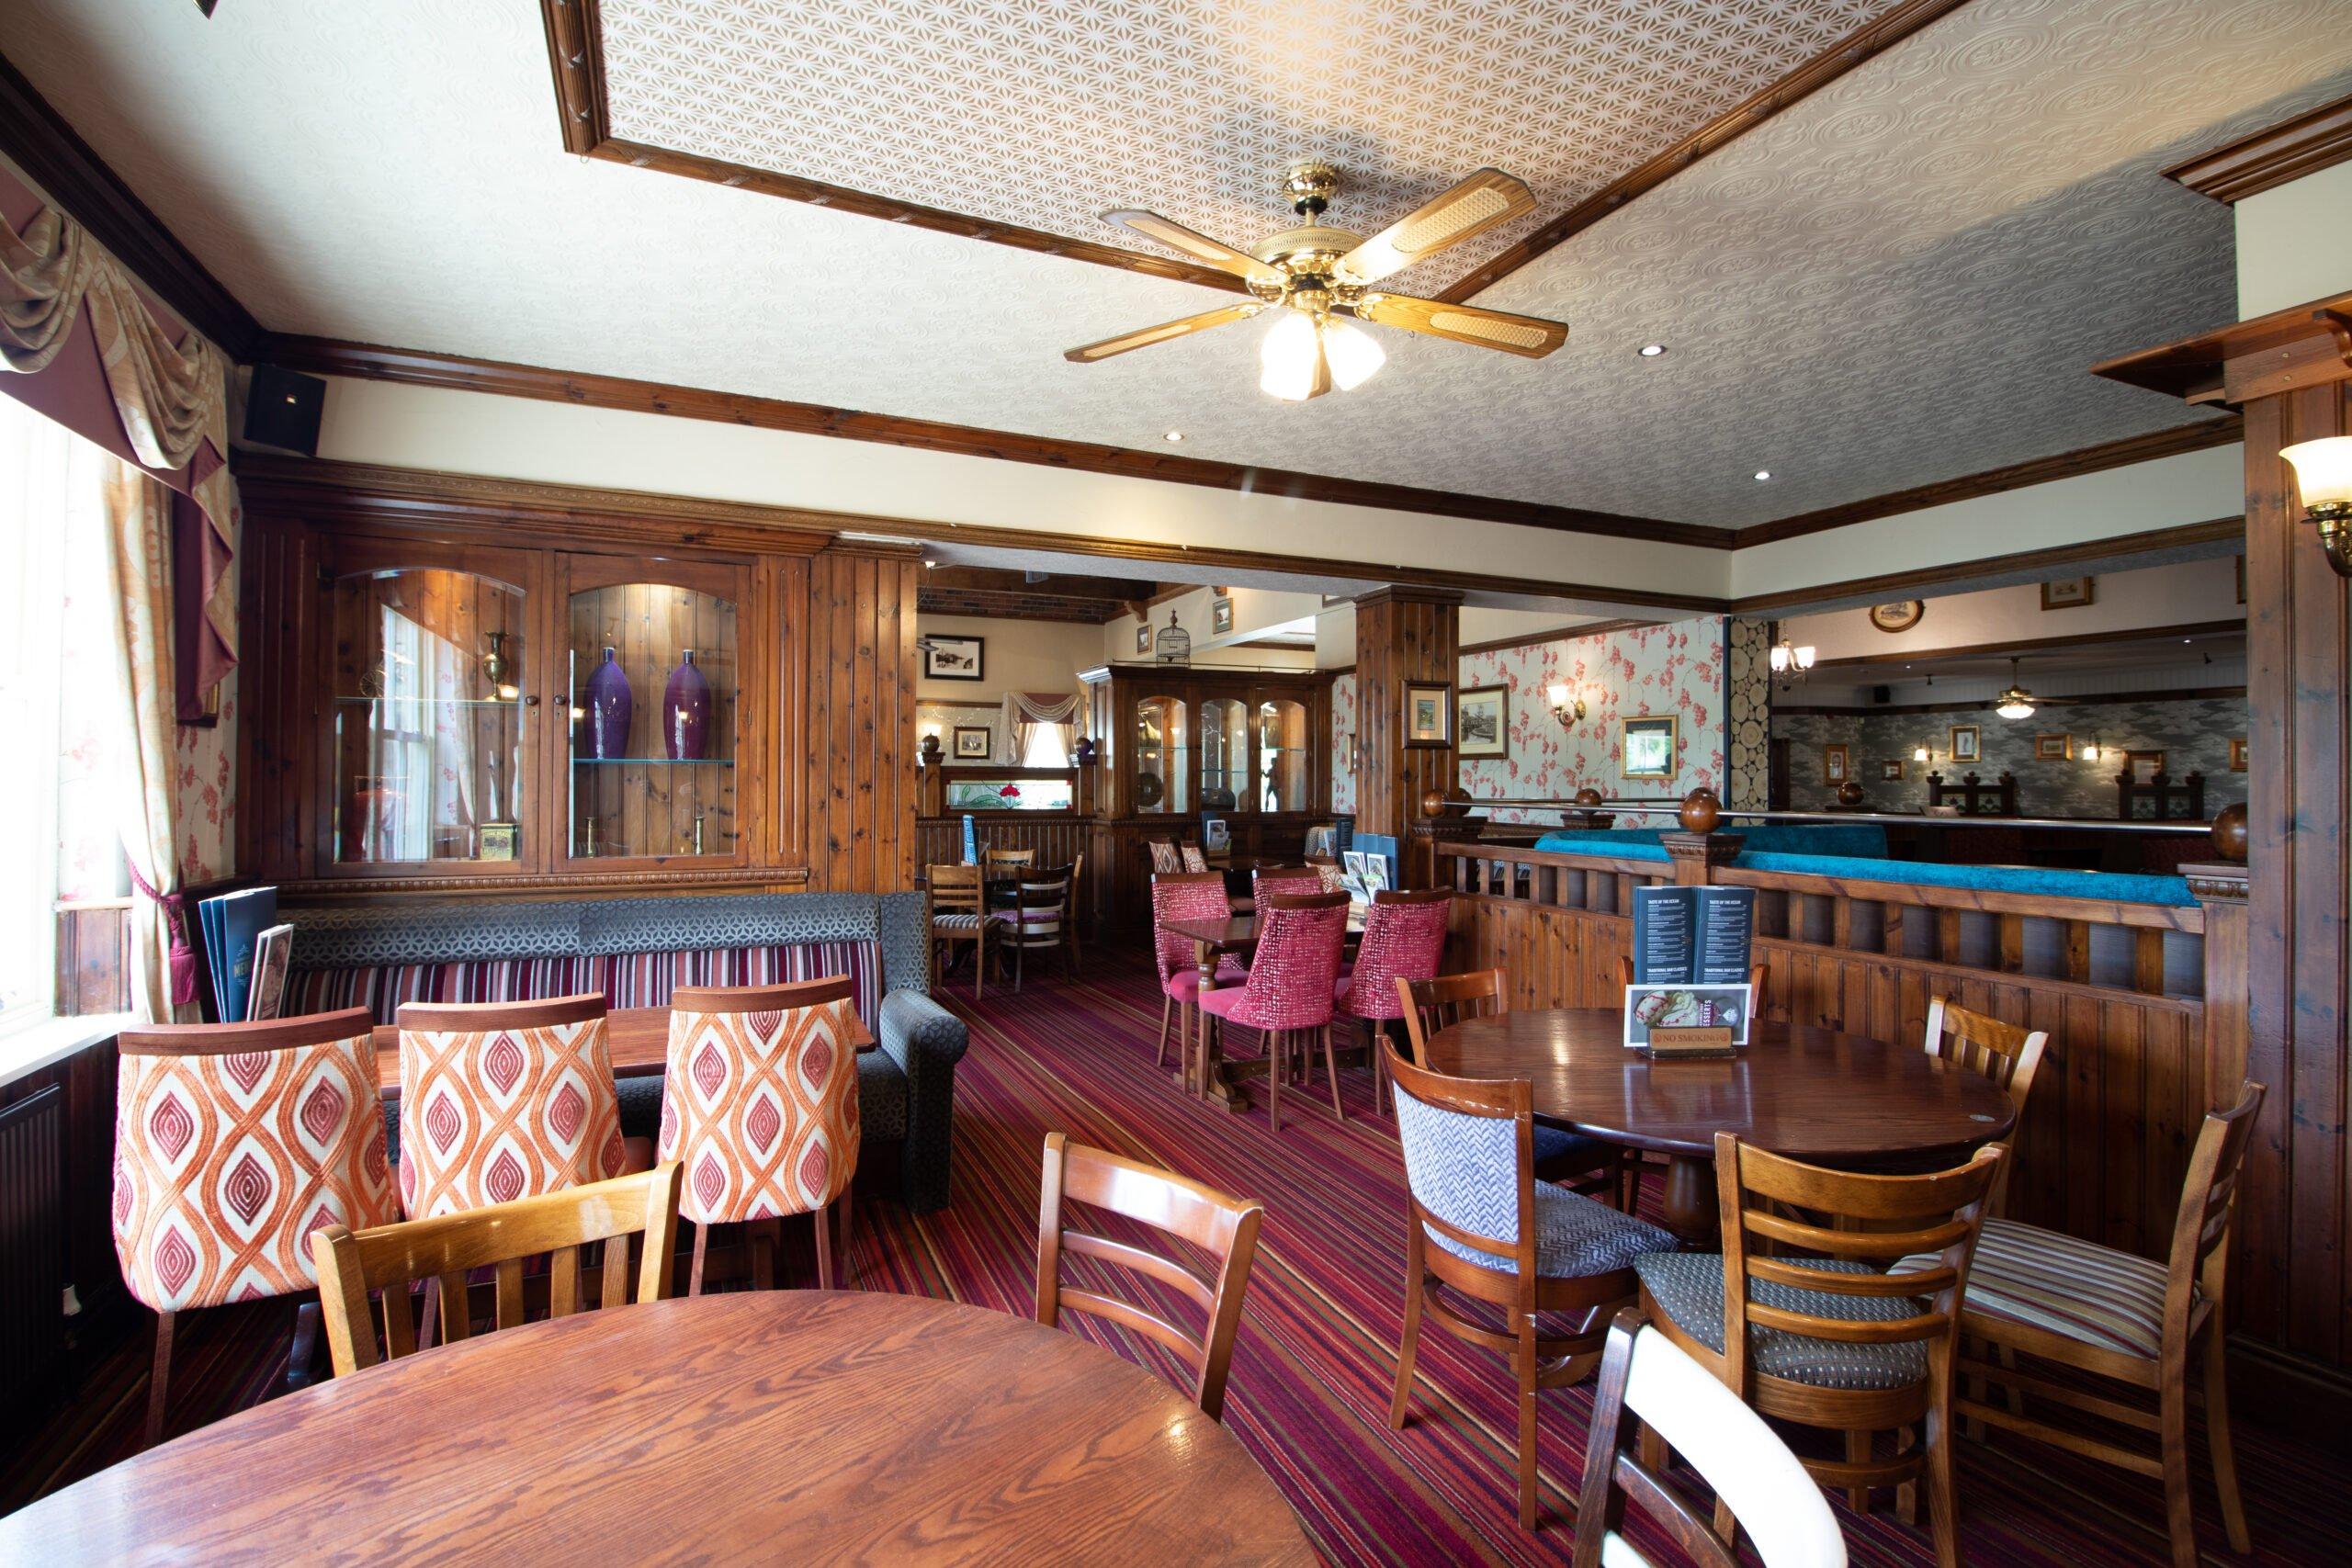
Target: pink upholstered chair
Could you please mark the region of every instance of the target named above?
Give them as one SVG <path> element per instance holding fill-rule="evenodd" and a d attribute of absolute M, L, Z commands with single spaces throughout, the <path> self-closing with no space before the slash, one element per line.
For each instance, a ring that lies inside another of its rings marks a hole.
<path fill-rule="evenodd" d="M 120 1035 L 112 1231 L 123 1278 L 132 1295 L 159 1314 L 144 1439 L 152 1446 L 164 1429 L 175 1318 L 181 1311 L 312 1291 L 317 1280 L 308 1235 L 333 1225 L 370 1228 L 400 1218 L 389 1168 L 370 1013 L 356 1010 L 259 1023 L 162 1026 L 125 1030 Z"/>
<path fill-rule="evenodd" d="M 1406 1016 L 1396 979 L 1418 982 L 1435 978 L 1442 964 L 1452 894 L 1442 891 L 1382 891 L 1374 897 L 1353 967 L 1341 975 L 1334 989 L 1337 1011 L 1363 1021 L 1371 1036 L 1380 1036 L 1388 1022 Z M 1389 1084 L 1376 1038 L 1373 1043 L 1375 1108 L 1385 1110 Z"/>
<path fill-rule="evenodd" d="M 1170 920 L 1224 920 L 1231 911 L 1221 872 L 1157 874 L 1151 881 L 1156 969 L 1163 998 L 1163 1016 L 1155 1065 L 1165 1066 L 1171 1020 L 1181 1026 L 1182 1041 L 1191 1041 L 1191 1010 L 1199 990 L 1195 943 L 1166 929 Z M 1239 985 L 1245 977 L 1243 968 L 1228 955 L 1218 960 L 1216 983 Z"/>
<path fill-rule="evenodd" d="M 1259 941 L 1246 980 L 1240 987 L 1197 992 L 1197 1005 L 1213 1018 L 1258 1029 L 1265 1038 L 1268 1067 L 1270 1125 L 1279 1132 L 1279 1091 L 1294 1055 L 1309 1064 L 1308 1039 L 1319 1033 L 1327 1073 L 1330 1077 L 1334 1116 L 1344 1121 L 1330 1034 L 1335 984 L 1345 938 L 1350 899 L 1345 894 L 1291 895 L 1269 893 L 1259 915 Z"/>
<path fill-rule="evenodd" d="M 813 1213 L 819 1288 L 831 1289 L 835 1241 L 846 1253 L 853 1179 L 861 1143 L 856 1052 L 872 1040 L 854 1008 L 854 982 L 841 976 L 771 987 L 680 988 L 673 997 L 658 1158 L 684 1168 L 679 1214 L 695 1226 L 688 1294 L 701 1294 L 709 1228 L 718 1224 L 750 1224 L 754 1287 L 772 1285 L 776 1224 L 783 1216 Z"/>
<path fill-rule="evenodd" d="M 1252 872 L 1252 898 L 1261 900 L 1270 896 L 1295 896 L 1313 895 L 1340 890 L 1327 887 L 1321 874 L 1313 866 L 1298 868 L 1274 868 Z"/>

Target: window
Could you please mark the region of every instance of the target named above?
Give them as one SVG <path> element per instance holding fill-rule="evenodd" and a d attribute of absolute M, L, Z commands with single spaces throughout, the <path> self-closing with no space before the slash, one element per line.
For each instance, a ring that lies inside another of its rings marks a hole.
<path fill-rule="evenodd" d="M 1062 769 L 1070 766 L 1069 751 L 1064 742 L 1062 726 L 1040 723 L 1033 726 L 1021 761 L 1021 766 L 1034 768 Z"/>
<path fill-rule="evenodd" d="M 111 733 L 113 703 L 98 699 L 117 683 L 99 511 L 110 456 L 7 397 L 0 397 L 0 735 L 7 739 L 10 766 L 0 776 L 0 806 L 8 829 L 0 835 L 0 1034 L 48 1020 L 55 1004 L 56 942 L 61 906 L 120 904 L 129 889 L 117 829 L 119 744 Z"/>

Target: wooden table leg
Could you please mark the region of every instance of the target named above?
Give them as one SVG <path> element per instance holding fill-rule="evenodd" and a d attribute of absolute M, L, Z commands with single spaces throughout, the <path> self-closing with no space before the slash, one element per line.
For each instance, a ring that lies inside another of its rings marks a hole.
<path fill-rule="evenodd" d="M 1711 1157 L 1670 1155 L 1662 1193 L 1662 1224 L 1690 1250 L 1715 1251 L 1721 1248 L 1720 1213 L 1715 1168 Z"/>
<path fill-rule="evenodd" d="M 1214 1050 L 1215 1033 L 1209 1010 L 1199 1005 L 1198 998 L 1216 988 L 1214 978 L 1219 955 L 1206 942 L 1196 942 L 1196 973 L 1201 976 L 1194 1005 L 1197 1021 L 1196 1049 L 1197 1077 L 1187 1076 L 1186 1089 L 1235 1113 L 1248 1110 L 1251 1102 L 1248 1092 L 1226 1075 L 1222 1059 Z"/>

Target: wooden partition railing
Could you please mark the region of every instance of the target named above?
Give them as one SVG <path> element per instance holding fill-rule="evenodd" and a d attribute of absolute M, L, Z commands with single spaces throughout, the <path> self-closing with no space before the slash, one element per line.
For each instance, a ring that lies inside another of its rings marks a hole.
<path fill-rule="evenodd" d="M 1087 851 L 1094 819 L 1065 812 L 1003 812 L 974 814 L 977 838 L 981 850 L 1027 850 L 1035 852 L 1038 865 L 1068 865 Z M 962 859 L 962 814 L 953 816 L 920 818 L 917 822 L 917 869 L 924 865 L 958 863 Z"/>
<path fill-rule="evenodd" d="M 1514 1007 L 1619 1007 L 1618 959 L 1630 953 L 1633 889 L 1645 884 L 1713 882 L 1757 888 L 1757 959 L 1770 965 L 1763 1015 L 1894 1042 L 1923 1042 L 1927 1005 L 1934 997 L 2051 1033 L 2050 1052 L 2016 1148 L 2008 1214 L 2154 1258 L 2167 1246 L 2188 1152 L 2208 1101 L 2203 908 L 1745 870 L 1728 863 L 1738 845 L 1733 837 L 1669 833 L 1669 861 L 1544 852 L 1479 842 L 1437 845 L 1441 879 L 1459 892 L 1449 964 L 1457 968 L 1499 967 L 1509 974 Z"/>

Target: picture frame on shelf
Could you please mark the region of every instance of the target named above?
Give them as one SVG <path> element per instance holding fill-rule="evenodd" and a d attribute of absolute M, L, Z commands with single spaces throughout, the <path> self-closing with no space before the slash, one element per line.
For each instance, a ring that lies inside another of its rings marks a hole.
<path fill-rule="evenodd" d="M 2166 773 L 2166 753 L 2160 750 L 2127 750 L 2124 754 L 2124 773 L 2133 784 L 2142 784 L 2152 783 L 2157 777 Z"/>
<path fill-rule="evenodd" d="M 1905 762 L 1899 759 L 1888 759 L 1881 761 L 1880 769 L 1880 777 L 1883 782 L 1903 782 L 1905 775 Z"/>
<path fill-rule="evenodd" d="M 1830 784 L 1843 784 L 1850 776 L 1850 747 L 1844 743 L 1828 743 L 1822 746 L 1823 783 Z"/>
<path fill-rule="evenodd" d="M 1444 749 L 1453 745 L 1453 689 L 1452 682 L 1405 682 L 1404 686 L 1404 744 L 1407 749 Z"/>
<path fill-rule="evenodd" d="M 1671 780 L 1678 770 L 1679 737 L 1679 716 L 1674 715 L 1654 716 L 1645 715 L 1620 718 L 1620 773 L 1625 779 Z"/>
<path fill-rule="evenodd" d="M 1868 610 L 1868 621 L 1876 629 L 1883 633 L 1897 634 L 1914 628 L 1924 616 L 1924 600 L 1914 599 L 1872 605 Z"/>
<path fill-rule="evenodd" d="M 992 759 L 994 748 L 991 727 L 957 725 L 953 728 L 951 757 L 954 761 L 987 762 Z"/>
<path fill-rule="evenodd" d="M 2092 605 L 2096 601 L 2096 577 L 2086 575 L 2046 581 L 2041 584 L 2041 608 L 2044 611 Z"/>
<path fill-rule="evenodd" d="M 2071 761 L 2074 755 L 2071 733 L 2044 733 L 2034 737 L 2034 756 L 2037 761 Z"/>
<path fill-rule="evenodd" d="M 1949 731 L 1949 753 L 1951 761 L 1955 763 L 1973 763 L 1981 761 L 1981 733 L 1979 725 L 1951 725 Z"/>
<path fill-rule="evenodd" d="M 985 657 L 985 638 L 978 636 L 932 634 L 925 639 L 923 674 L 928 679 L 978 682 L 984 679 Z"/>
<path fill-rule="evenodd" d="M 2246 737 L 2232 737 L 2229 742 L 2229 770 L 2235 773 L 2244 773 L 2247 771 L 2247 751 L 2248 740 Z"/>
<path fill-rule="evenodd" d="M 1506 685 L 1463 689 L 1457 699 L 1456 755 L 1464 760 L 1504 759 L 1509 756 L 1510 730 L 1510 690 Z"/>

